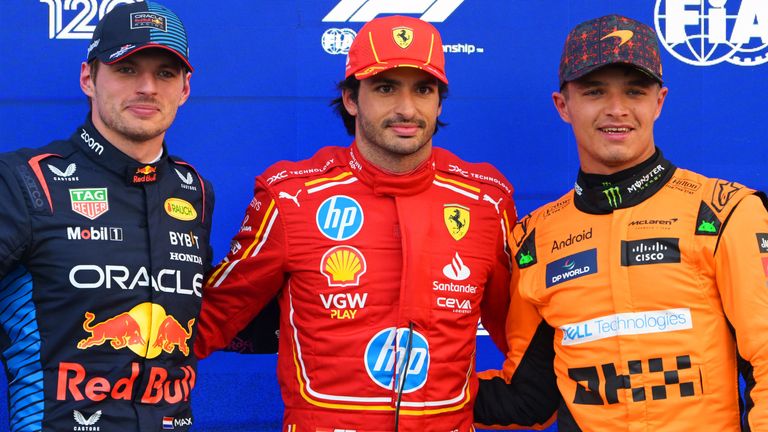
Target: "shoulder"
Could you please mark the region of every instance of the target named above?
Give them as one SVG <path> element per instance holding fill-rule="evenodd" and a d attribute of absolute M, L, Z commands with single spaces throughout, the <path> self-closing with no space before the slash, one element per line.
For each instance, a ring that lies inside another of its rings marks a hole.
<path fill-rule="evenodd" d="M 452 179 L 460 179 L 475 186 L 495 188 L 502 192 L 507 197 L 512 196 L 514 190 L 512 185 L 502 173 L 492 165 L 484 162 L 480 163 L 464 161 L 454 154 L 446 149 L 435 147 L 433 150 L 434 153 L 435 165 L 438 174 Z"/>
<path fill-rule="evenodd" d="M 667 186 L 694 192 L 698 194 L 702 203 L 706 204 L 716 215 L 727 215 L 744 197 L 756 194 L 755 190 L 737 182 L 726 179 L 708 177 L 698 173 L 688 170 L 679 168 Z"/>
<path fill-rule="evenodd" d="M 574 217 L 570 213 L 576 209 L 574 203 L 574 191 L 572 189 L 556 200 L 550 202 L 541 206 L 522 218 L 515 226 L 512 233 L 512 237 L 514 241 L 518 246 L 538 227 L 542 227 L 546 228 L 547 225 L 560 226 L 569 224 L 565 221 L 571 220 Z"/>
<path fill-rule="evenodd" d="M 347 166 L 346 157 L 345 152 L 349 152 L 349 148 L 343 147 L 330 146 L 321 148 L 311 157 L 307 159 L 299 161 L 279 161 L 267 168 L 256 180 L 269 187 L 275 187 L 282 183 L 295 179 L 305 181 L 312 178 L 329 174 L 334 171 Z"/>

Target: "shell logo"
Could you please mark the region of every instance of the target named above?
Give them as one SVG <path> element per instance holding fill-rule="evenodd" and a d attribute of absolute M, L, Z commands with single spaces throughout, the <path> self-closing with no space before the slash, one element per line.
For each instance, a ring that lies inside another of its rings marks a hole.
<path fill-rule="evenodd" d="M 184 221 L 191 221 L 196 219 L 197 214 L 192 204 L 180 198 L 169 198 L 164 202 L 164 207 L 167 214 L 176 219 Z"/>
<path fill-rule="evenodd" d="M 367 271 L 367 265 L 364 256 L 358 249 L 350 246 L 337 246 L 328 250 L 322 257 L 320 269 L 321 273 L 327 277 L 329 286 L 355 286 L 359 285 L 361 276 Z"/>

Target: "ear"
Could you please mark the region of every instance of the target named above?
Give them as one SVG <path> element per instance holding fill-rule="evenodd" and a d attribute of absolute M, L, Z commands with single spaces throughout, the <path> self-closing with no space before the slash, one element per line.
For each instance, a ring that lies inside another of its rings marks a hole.
<path fill-rule="evenodd" d="M 571 122 L 570 116 L 567 104 L 566 97 L 563 93 L 559 92 L 554 92 L 552 95 L 553 102 L 556 109 L 558 113 L 563 121 L 570 124 Z"/>
<path fill-rule="evenodd" d="M 84 94 L 88 97 L 93 98 L 95 94 L 94 82 L 91 75 L 91 68 L 89 64 L 83 61 L 81 65 L 80 78 L 80 87 Z"/>
<path fill-rule="evenodd" d="M 181 97 L 179 102 L 179 106 L 182 106 L 188 99 L 190 95 L 191 91 L 190 83 L 191 81 L 191 72 L 185 72 L 183 79 L 183 87 Z"/>
<path fill-rule="evenodd" d="M 662 87 L 659 91 L 659 92 L 657 96 L 657 106 L 655 115 L 654 120 L 658 119 L 660 115 L 669 90 L 667 87 Z"/>
<path fill-rule="evenodd" d="M 353 116 L 357 116 L 358 112 L 358 107 L 356 102 L 352 98 L 352 94 L 351 90 L 347 89 L 342 89 L 342 101 L 346 110 L 349 114 Z"/>

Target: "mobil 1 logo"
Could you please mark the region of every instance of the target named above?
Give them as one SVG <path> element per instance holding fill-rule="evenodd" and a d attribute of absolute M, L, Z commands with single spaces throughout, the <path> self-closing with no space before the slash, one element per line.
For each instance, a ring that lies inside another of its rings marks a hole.
<path fill-rule="evenodd" d="M 629 266 L 644 265 L 666 263 L 679 263 L 680 259 L 679 238 L 653 238 L 630 241 L 621 241 L 621 262 L 622 266 Z"/>

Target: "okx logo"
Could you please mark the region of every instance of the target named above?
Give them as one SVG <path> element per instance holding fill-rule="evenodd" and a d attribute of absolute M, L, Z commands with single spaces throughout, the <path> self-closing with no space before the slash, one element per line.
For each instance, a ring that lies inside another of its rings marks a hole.
<path fill-rule="evenodd" d="M 679 60 L 695 66 L 710 66 L 725 62 L 743 66 L 755 66 L 768 62 L 768 2 L 761 0 L 657 0 L 655 8 L 655 26 L 661 42 L 672 55 Z"/>
<path fill-rule="evenodd" d="M 429 22 L 444 22 L 465 0 L 342 0 L 321 20 L 325 22 L 367 22 L 382 14 L 405 14 L 410 15 L 421 14 L 419 18 Z"/>

